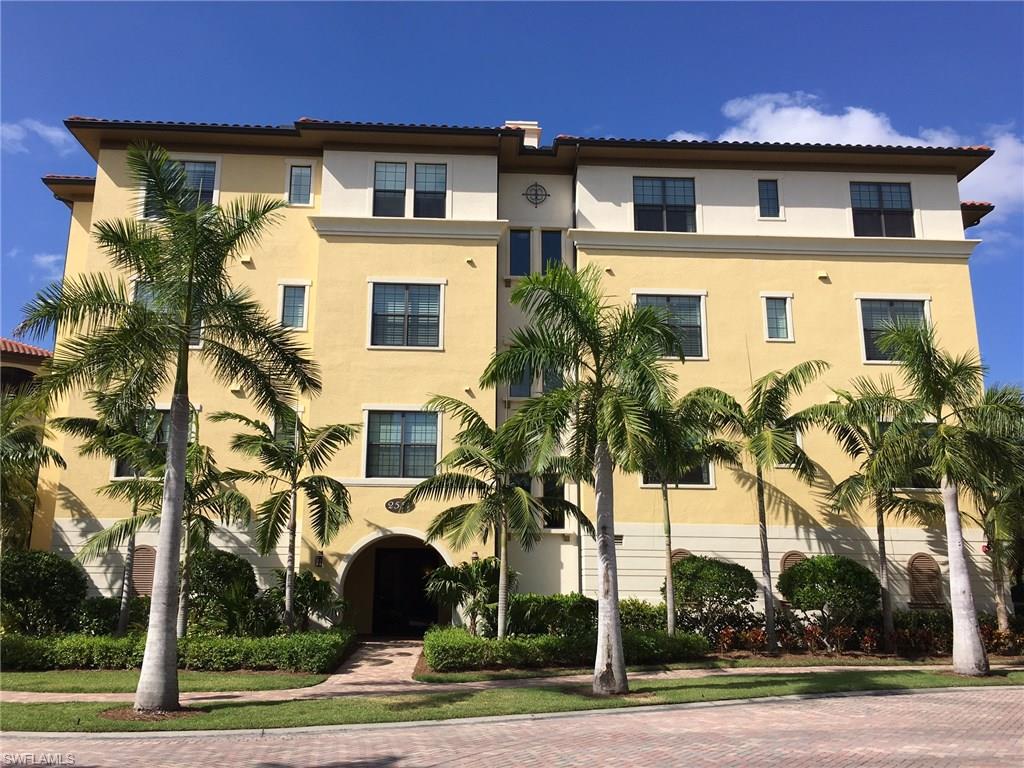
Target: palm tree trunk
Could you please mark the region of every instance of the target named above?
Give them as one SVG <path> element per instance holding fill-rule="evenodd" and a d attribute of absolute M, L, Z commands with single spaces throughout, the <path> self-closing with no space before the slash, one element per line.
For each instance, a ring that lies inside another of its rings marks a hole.
<path fill-rule="evenodd" d="M 290 506 L 288 530 L 288 545 L 285 580 L 285 624 L 290 633 L 294 628 L 295 612 L 294 603 L 295 573 L 296 522 L 297 518 L 296 511 L 297 494 L 295 482 L 293 482 L 290 495 Z"/>
<path fill-rule="evenodd" d="M 947 542 L 951 606 L 953 622 L 953 664 L 955 674 L 978 676 L 989 674 L 989 664 L 981 637 L 965 554 L 960 515 L 957 484 L 944 476 L 941 481 L 941 492 L 944 506 Z"/>
<path fill-rule="evenodd" d="M 186 452 L 190 421 L 187 375 L 188 351 L 179 351 L 177 376 L 169 414 L 170 430 L 150 612 L 144 657 L 134 704 L 136 711 L 168 711 L 179 709 L 179 692 L 177 670 L 177 651 L 175 619 L 178 605 L 178 570 L 182 525 L 182 509 L 185 486 Z"/>
<path fill-rule="evenodd" d="M 759 465 L 756 469 L 756 485 L 758 509 L 759 535 L 761 556 L 762 588 L 766 629 L 766 640 L 768 653 L 775 653 L 778 649 L 775 624 L 775 610 L 767 532 L 765 494 L 764 482 L 762 470 Z"/>
<path fill-rule="evenodd" d="M 665 554 L 665 593 L 666 615 L 666 628 L 669 635 L 675 635 L 675 601 L 672 568 L 672 544 L 670 511 L 668 490 L 667 483 L 662 482 L 661 487 L 663 503 L 663 519 Z"/>
<path fill-rule="evenodd" d="M 989 547 L 995 609 L 997 621 L 997 629 L 1001 632 L 1008 632 L 1010 628 L 1008 608 L 1006 598 L 1006 572 L 1002 559 L 1002 554 L 996 543 L 989 538 L 988 543 Z"/>
<path fill-rule="evenodd" d="M 503 518 L 499 531 L 499 576 L 497 610 L 497 638 L 504 638 L 506 633 L 508 596 L 508 528 L 507 523 Z"/>
<path fill-rule="evenodd" d="M 125 557 L 120 602 L 118 622 L 114 633 L 114 637 L 120 637 L 126 634 L 130 619 L 131 595 L 133 586 L 132 575 L 135 552 L 135 537 L 134 532 L 128 539 Z M 131 504 L 131 519 L 136 519 L 138 511 L 138 499 L 134 498 Z M 138 473 L 134 473 L 134 479 L 138 481 Z"/>
<path fill-rule="evenodd" d="M 181 569 L 179 602 L 176 625 L 176 636 L 179 640 L 186 635 L 188 626 L 190 585 L 190 569 L 191 549 L 187 531 L 185 535 L 186 541 L 184 554 Z"/>
<path fill-rule="evenodd" d="M 593 692 L 599 695 L 623 694 L 629 692 L 625 668 L 618 594 L 614 523 L 613 480 L 613 466 L 606 441 L 599 441 L 596 447 L 594 472 L 597 555 L 598 617 L 597 634 L 597 648 L 593 681 Z"/>
<path fill-rule="evenodd" d="M 879 557 L 879 579 L 881 590 L 882 631 L 882 647 L 885 652 L 890 653 L 894 651 L 895 632 L 886 546 L 884 512 L 880 498 L 876 497 L 875 503 L 877 536 Z"/>

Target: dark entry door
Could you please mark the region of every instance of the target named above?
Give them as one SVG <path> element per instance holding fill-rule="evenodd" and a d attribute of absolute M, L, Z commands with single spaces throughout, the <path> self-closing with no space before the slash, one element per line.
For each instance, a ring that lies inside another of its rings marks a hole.
<path fill-rule="evenodd" d="M 400 548 L 378 548 L 375 553 L 373 620 L 373 633 L 377 635 L 406 636 L 422 636 L 427 628 L 438 621 L 438 608 L 425 595 L 425 581 L 430 572 L 442 562 L 439 554 L 431 548 L 418 549 Z"/>

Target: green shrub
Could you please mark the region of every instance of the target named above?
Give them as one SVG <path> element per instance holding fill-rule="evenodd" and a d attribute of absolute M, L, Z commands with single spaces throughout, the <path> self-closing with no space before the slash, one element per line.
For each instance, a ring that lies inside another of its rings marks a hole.
<path fill-rule="evenodd" d="M 546 595 L 526 593 L 509 595 L 507 634 L 532 635 L 552 634 L 566 636 L 589 635 L 595 631 L 597 616 L 597 604 L 595 600 L 577 593 Z M 484 633 L 493 635 L 496 624 L 496 606 L 490 605 L 483 612 L 484 625 L 490 631 Z"/>
<path fill-rule="evenodd" d="M 301 571 L 296 574 L 294 586 L 295 590 L 294 599 L 295 627 L 302 632 L 308 630 L 313 619 L 318 619 L 330 626 L 335 626 L 343 620 L 347 602 L 337 594 L 333 583 L 320 579 L 311 571 Z M 278 581 L 277 585 L 266 590 L 261 596 L 266 600 L 268 605 L 273 604 L 278 614 L 284 615 L 285 570 L 279 568 L 275 573 Z"/>
<path fill-rule="evenodd" d="M 0 640 L 0 668 L 4 671 L 28 671 L 47 670 L 55 668 L 55 661 L 53 655 L 52 639 L 46 638 L 39 638 L 16 634 L 5 634 Z"/>
<path fill-rule="evenodd" d="M 656 605 L 637 598 L 628 598 L 620 601 L 620 609 L 621 623 L 624 630 L 630 630 L 642 632 L 666 632 L 666 608 L 664 604 Z"/>
<path fill-rule="evenodd" d="M 820 629 L 824 644 L 829 648 L 842 647 L 841 637 L 836 632 L 838 627 L 850 627 L 877 610 L 880 602 L 880 585 L 876 576 L 868 569 L 851 559 L 834 555 L 817 555 L 795 564 L 781 574 L 778 581 L 778 588 L 793 609 L 800 612 Z"/>
<path fill-rule="evenodd" d="M 34 635 L 46 635 L 73 629 L 78 608 L 86 596 L 87 580 L 84 572 L 78 564 L 51 552 L 8 550 L 0 558 L 0 621 L 5 631 Z"/>
<path fill-rule="evenodd" d="M 700 634 L 714 643 L 723 629 L 728 628 L 738 631 L 750 629 L 757 622 L 752 605 L 757 596 L 757 584 L 752 573 L 741 565 L 702 556 L 690 556 L 677 561 L 671 566 L 677 615 L 677 627 Z"/>
<path fill-rule="evenodd" d="M 212 630 L 234 635 L 246 632 L 248 619 L 258 592 L 254 569 L 249 561 L 233 553 L 209 547 L 196 552 L 191 558 L 190 567 L 189 610 L 191 627 L 198 630 Z"/>
<path fill-rule="evenodd" d="M 90 597 L 83 601 L 76 614 L 76 625 L 78 633 L 88 635 L 111 635 L 116 631 L 120 610 L 120 598 L 108 597 Z M 129 629 L 143 632 L 147 629 L 150 600 L 148 596 L 131 597 L 129 604 Z"/>
<path fill-rule="evenodd" d="M 592 664 L 596 650 L 596 635 L 560 636 L 556 635 L 512 636 L 502 639 L 478 637 L 461 628 L 437 628 L 428 632 L 424 638 L 424 655 L 431 668 L 439 672 L 505 668 L 572 667 Z M 627 664 L 652 664 L 676 662 L 699 657 L 708 653 L 707 640 L 692 634 L 682 634 L 672 637 L 661 631 L 655 632 L 625 631 L 623 637 L 624 652 Z"/>

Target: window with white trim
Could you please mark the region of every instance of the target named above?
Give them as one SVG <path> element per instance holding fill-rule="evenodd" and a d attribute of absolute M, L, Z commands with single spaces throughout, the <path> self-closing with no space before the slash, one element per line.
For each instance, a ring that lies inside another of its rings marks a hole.
<path fill-rule="evenodd" d="M 637 306 L 648 306 L 658 308 L 667 312 L 670 325 L 675 332 L 686 358 L 702 358 L 708 356 L 704 347 L 703 306 L 704 297 L 700 295 L 648 294 L 637 294 L 636 299 Z"/>
<path fill-rule="evenodd" d="M 438 438 L 438 414 L 433 412 L 411 411 L 370 411 L 367 416 L 366 471 L 367 478 L 424 478 L 433 476 L 437 460 Z"/>
<path fill-rule="evenodd" d="M 143 280 L 135 280 L 133 286 L 133 297 L 135 302 L 143 305 L 148 309 L 156 311 L 157 307 L 157 301 L 155 293 L 151 285 Z M 202 321 L 199 319 L 193 319 L 190 327 L 188 343 L 189 347 L 193 349 L 198 349 L 202 347 Z"/>
<path fill-rule="evenodd" d="M 528 398 L 532 396 L 533 374 L 532 368 L 527 367 L 518 381 L 512 382 L 509 386 L 509 398 Z"/>
<path fill-rule="evenodd" d="M 542 479 L 542 499 L 554 501 L 565 501 L 565 481 L 557 475 L 545 475 Z M 563 509 L 551 510 L 546 509 L 543 524 L 544 529 L 561 530 L 565 528 L 565 513 Z"/>
<path fill-rule="evenodd" d="M 515 277 L 531 275 L 531 229 L 514 229 L 509 231 L 509 256 L 510 262 L 509 275 Z"/>
<path fill-rule="evenodd" d="M 172 160 L 177 164 L 181 165 L 185 173 L 187 189 L 194 193 L 185 204 L 193 207 L 200 203 L 213 204 L 215 196 L 217 173 L 217 162 L 212 160 Z M 143 206 L 143 216 L 148 219 L 158 216 L 160 212 L 155 201 L 147 189 Z"/>
<path fill-rule="evenodd" d="M 889 237 L 915 237 L 910 183 L 885 183 L 851 182 L 851 205 L 853 213 L 854 236 Z"/>
<path fill-rule="evenodd" d="M 923 327 L 926 321 L 925 304 L 923 299 L 863 299 L 858 299 L 861 321 L 863 344 L 865 360 L 870 362 L 893 361 L 892 355 L 879 347 L 878 339 L 891 326 L 907 325 L 911 324 Z"/>
<path fill-rule="evenodd" d="M 787 295 L 780 295 L 763 294 L 762 298 L 765 320 L 765 337 L 767 341 L 793 341 L 792 314 L 792 298 Z"/>
<path fill-rule="evenodd" d="M 304 284 L 281 284 L 281 313 L 280 322 L 283 327 L 299 330 L 305 330 L 307 326 L 308 286 Z"/>
<path fill-rule="evenodd" d="M 758 179 L 759 215 L 762 218 L 779 218 L 781 213 L 779 193 L 779 184 L 777 179 Z"/>
<path fill-rule="evenodd" d="M 140 427 L 147 427 L 153 430 L 153 445 L 162 453 L 166 451 L 170 435 L 170 408 L 163 407 L 153 409 L 140 418 Z M 114 460 L 113 479 L 132 479 L 138 470 L 132 462 L 125 458 L 119 458 Z M 157 423 L 145 425 L 142 423 L 154 417 L 158 419 Z"/>
<path fill-rule="evenodd" d="M 441 322 L 441 285 L 433 284 L 373 283 L 373 290 L 370 346 L 375 347 L 410 347 L 439 348 L 441 344 L 440 332 Z"/>
<path fill-rule="evenodd" d="M 376 162 L 374 172 L 373 217 L 405 217 L 406 166 L 405 162 Z"/>
<path fill-rule="evenodd" d="M 288 194 L 287 198 L 290 205 L 305 206 L 312 205 L 312 192 L 313 170 L 312 164 L 296 164 L 289 164 L 288 181 Z"/>
<path fill-rule="evenodd" d="M 667 178 L 633 177 L 634 227 L 636 231 L 661 231 L 696 232 L 696 215 L 695 186 L 693 178 Z"/>
<path fill-rule="evenodd" d="M 446 164 L 426 163 L 415 163 L 414 194 L 414 205 L 413 216 L 417 218 L 446 218 L 446 202 L 447 168 Z"/>

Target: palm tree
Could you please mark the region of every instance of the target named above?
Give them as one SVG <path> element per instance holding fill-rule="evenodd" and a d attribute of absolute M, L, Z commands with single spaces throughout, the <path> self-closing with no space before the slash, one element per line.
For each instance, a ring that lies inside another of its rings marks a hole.
<path fill-rule="evenodd" d="M 811 382 L 828 368 L 829 364 L 819 359 L 801 363 L 784 372 L 772 371 L 753 382 L 745 408 L 729 396 L 708 388 L 696 390 L 697 395 L 718 402 L 723 414 L 726 430 L 739 438 L 745 458 L 754 466 L 762 576 L 762 590 L 765 612 L 767 648 L 772 654 L 778 650 L 775 623 L 775 611 L 767 530 L 764 473 L 781 466 L 792 470 L 797 477 L 806 482 L 811 482 L 816 474 L 814 466 L 800 444 L 798 436 L 815 423 L 816 415 L 813 408 L 790 413 L 790 402 Z"/>
<path fill-rule="evenodd" d="M 287 549 L 284 590 L 285 624 L 290 631 L 294 628 L 295 610 L 295 553 L 299 492 L 308 502 L 313 533 L 321 546 L 327 545 L 350 519 L 349 508 L 350 494 L 343 484 L 322 472 L 338 449 L 352 442 L 358 427 L 336 423 L 309 430 L 293 409 L 283 408 L 276 413 L 274 426 L 236 413 L 219 412 L 210 416 L 213 422 L 234 421 L 252 430 L 236 434 L 231 441 L 232 450 L 259 462 L 260 470 L 230 470 L 227 474 L 232 479 L 269 486 L 271 494 L 257 509 L 257 543 L 261 554 L 266 554 L 276 547 L 283 530 L 287 529 Z"/>
<path fill-rule="evenodd" d="M 928 470 L 939 482 L 946 528 L 951 605 L 953 620 L 953 670 L 959 674 L 978 676 L 988 674 L 989 666 L 981 636 L 970 582 L 962 530 L 959 496 L 961 488 L 969 489 L 977 480 L 977 467 L 998 466 L 1010 459 L 1019 467 L 1020 453 L 1016 441 L 1024 415 L 1024 404 L 1019 390 L 1011 387 L 994 389 L 986 394 L 983 389 L 984 369 L 975 353 L 969 352 L 956 356 L 940 348 L 933 327 L 901 326 L 888 328 L 879 338 L 880 347 L 898 362 L 910 390 L 910 400 L 918 412 L 912 424 L 902 425 L 903 438 L 892 441 L 888 454 L 899 466 L 923 454 L 929 464 Z"/>
<path fill-rule="evenodd" d="M 469 623 L 469 631 L 474 635 L 478 635 L 478 620 L 487 608 L 498 601 L 498 589 L 501 568 L 497 558 L 489 557 L 483 559 L 475 558 L 455 566 L 441 565 L 431 572 L 426 583 L 426 594 L 439 605 L 453 608 L 462 607 Z M 508 575 L 509 589 L 513 587 L 515 580 L 515 572 L 509 571 Z"/>
<path fill-rule="evenodd" d="M 420 482 L 405 495 L 404 504 L 409 507 L 424 499 L 443 502 L 475 496 L 475 501 L 456 504 L 441 511 L 433 520 L 427 530 L 427 541 L 445 538 L 455 549 L 462 549 L 478 539 L 485 541 L 493 533 L 498 543 L 499 572 L 497 602 L 497 637 L 505 637 L 509 584 L 508 542 L 513 535 L 524 549 L 530 549 L 541 537 L 546 515 L 567 515 L 577 518 L 586 529 L 591 530 L 590 523 L 580 516 L 575 505 L 563 499 L 533 497 L 529 487 L 528 463 L 523 444 L 506 425 L 494 430 L 471 405 L 451 397 L 435 396 L 428 401 L 424 408 L 452 415 L 460 421 L 460 431 L 455 438 L 456 447 L 438 462 L 439 473 Z"/>
<path fill-rule="evenodd" d="M 18 334 L 42 336 L 60 328 L 61 336 L 49 374 L 40 380 L 41 390 L 52 399 L 84 386 L 109 392 L 112 381 L 121 383 L 112 406 L 126 410 L 149 393 L 172 387 L 160 530 L 146 649 L 135 699 L 136 710 L 171 710 L 179 708 L 175 617 L 178 606 L 178 566 L 189 420 L 189 382 L 193 359 L 201 360 L 221 384 L 240 383 L 259 409 L 268 410 L 293 396 L 292 388 L 315 394 L 321 386 L 317 368 L 289 330 L 272 321 L 248 290 L 231 285 L 229 263 L 239 254 L 258 245 L 261 237 L 278 218 L 282 201 L 260 196 L 242 196 L 221 207 L 205 201 L 204 190 L 191 183 L 183 165 L 171 159 L 163 148 L 140 143 L 127 150 L 127 170 L 140 191 L 138 217 L 98 222 L 94 228 L 100 249 L 107 254 L 115 273 L 74 274 L 40 292 L 27 306 Z M 134 291 L 125 277 L 134 278 Z"/>
<path fill-rule="evenodd" d="M 161 469 L 165 455 L 157 441 L 162 425 L 162 416 L 150 407 L 131 408 L 124 415 L 116 410 L 106 415 L 110 410 L 109 395 L 93 391 L 86 395 L 101 418 L 81 417 L 64 417 L 53 419 L 53 425 L 60 431 L 80 439 L 78 451 L 81 456 L 102 456 L 127 465 L 134 481 Z M 122 636 L 128 630 L 132 589 L 132 572 L 135 550 L 135 538 L 133 533 L 126 541 L 121 587 L 119 616 L 115 636 Z M 141 499 L 134 494 L 130 501 L 131 507 L 130 518 L 137 518 Z M 78 560 L 85 559 L 80 552 Z"/>
<path fill-rule="evenodd" d="M 183 501 L 184 544 L 181 554 L 181 577 L 176 624 L 176 637 L 181 638 L 187 633 L 191 574 L 191 555 L 205 546 L 217 525 L 247 526 L 251 522 L 252 510 L 249 500 L 233 486 L 230 476 L 218 468 L 212 452 L 208 447 L 192 441 L 188 446 Z M 134 517 L 122 519 L 90 538 L 79 553 L 80 558 L 89 559 L 118 548 L 144 528 L 161 521 L 164 492 L 159 478 L 138 477 L 128 480 L 114 481 L 100 488 L 99 492 L 111 499 L 140 503 L 141 511 Z"/>
<path fill-rule="evenodd" d="M 667 355 L 682 356 L 680 343 L 664 312 L 648 307 L 607 305 L 601 291 L 601 272 L 594 264 L 577 273 L 561 267 L 521 280 L 510 299 L 527 313 L 530 325 L 513 331 L 508 348 L 495 354 L 480 380 L 484 387 L 517 381 L 529 371 L 547 370 L 564 373 L 563 385 L 526 402 L 507 424 L 530 446 L 534 474 L 540 474 L 565 452 L 574 477 L 590 477 L 595 490 L 598 586 L 598 633 L 593 688 L 599 696 L 628 692 L 622 645 L 615 546 L 613 484 L 614 468 L 635 466 L 635 459 L 653 437 L 649 414 L 672 400 L 674 377 L 662 360 Z"/>
<path fill-rule="evenodd" d="M 653 416 L 653 439 L 643 460 L 643 466 L 647 474 L 659 483 L 662 497 L 666 576 L 665 585 L 667 632 L 675 635 L 676 608 L 672 570 L 672 553 L 673 549 L 669 495 L 669 485 L 677 482 L 680 477 L 714 463 L 736 465 L 742 448 L 736 442 L 716 437 L 716 432 L 724 425 L 718 405 L 724 396 L 721 392 L 714 398 L 691 393 L 676 403 L 671 409 Z"/>
<path fill-rule="evenodd" d="M 45 404 L 30 390 L 13 390 L 3 392 L 0 407 L 0 524 L 3 548 L 28 548 L 36 500 L 36 485 L 39 468 L 52 465 L 62 468 L 66 465 L 59 453 L 44 442 L 50 435 L 45 426 Z"/>
<path fill-rule="evenodd" d="M 859 462 L 856 470 L 840 482 L 829 492 L 828 501 L 832 508 L 845 513 L 852 513 L 864 503 L 870 501 L 875 511 L 881 592 L 883 649 L 891 653 L 895 638 L 892 599 L 885 533 L 885 518 L 887 513 L 906 511 L 909 500 L 897 492 L 898 488 L 912 487 L 914 483 L 906 481 L 914 468 L 891 466 L 887 461 L 886 440 L 894 440 L 898 432 L 888 429 L 894 423 L 906 421 L 913 408 L 900 397 L 891 378 L 886 376 L 878 382 L 864 377 L 852 381 L 853 390 L 836 390 L 836 400 L 817 407 L 820 423 L 833 435 L 850 458 Z M 920 516 L 915 510 L 910 513 Z"/>

